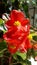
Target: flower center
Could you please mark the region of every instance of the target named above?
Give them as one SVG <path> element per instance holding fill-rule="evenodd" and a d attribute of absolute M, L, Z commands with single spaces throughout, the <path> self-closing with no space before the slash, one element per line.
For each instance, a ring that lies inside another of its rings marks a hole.
<path fill-rule="evenodd" d="M 14 24 L 16 26 L 20 26 L 21 24 L 19 21 L 15 21 Z"/>
<path fill-rule="evenodd" d="M 11 46 L 9 47 L 15 49 L 17 47 L 13 46 Z"/>

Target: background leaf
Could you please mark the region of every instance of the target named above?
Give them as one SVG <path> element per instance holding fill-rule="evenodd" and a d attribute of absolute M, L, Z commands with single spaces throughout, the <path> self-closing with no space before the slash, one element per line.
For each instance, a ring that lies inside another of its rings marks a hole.
<path fill-rule="evenodd" d="M 22 53 L 18 52 L 15 54 L 19 55 L 24 61 L 26 58 L 26 53 Z"/>
<path fill-rule="evenodd" d="M 4 21 L 4 19 L 3 21 L 0 17 L 0 25 L 2 25 Z"/>

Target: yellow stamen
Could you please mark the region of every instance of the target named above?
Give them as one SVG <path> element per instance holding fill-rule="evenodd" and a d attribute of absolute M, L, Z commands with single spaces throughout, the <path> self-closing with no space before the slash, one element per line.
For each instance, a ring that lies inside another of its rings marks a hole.
<path fill-rule="evenodd" d="M 31 35 L 30 33 L 28 37 L 31 41 L 32 39 L 34 38 L 32 37 L 37 35 L 36 33 L 31 33 Z"/>
<path fill-rule="evenodd" d="M 30 33 L 28 37 L 31 41 L 32 39 L 32 35 Z"/>
<path fill-rule="evenodd" d="M 14 24 L 16 26 L 20 26 L 21 24 L 19 21 L 15 21 Z"/>
<path fill-rule="evenodd" d="M 15 49 L 17 47 L 13 46 L 11 46 L 9 47 Z"/>

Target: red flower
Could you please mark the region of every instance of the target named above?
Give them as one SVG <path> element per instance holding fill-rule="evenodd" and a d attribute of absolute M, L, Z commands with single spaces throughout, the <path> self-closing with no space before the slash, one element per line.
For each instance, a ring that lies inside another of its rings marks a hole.
<path fill-rule="evenodd" d="M 30 27 L 29 24 L 29 20 L 26 18 L 25 17 L 23 13 L 21 11 L 13 10 L 10 15 L 10 20 L 7 21 L 6 25 L 8 29 L 8 31 L 3 35 L 5 36 L 3 36 L 6 41 L 8 46 L 8 51 L 9 49 L 10 53 L 15 53 L 17 50 L 24 51 L 24 52 L 30 48 L 31 48 L 31 45 L 29 40 L 28 37 Z"/>
<path fill-rule="evenodd" d="M 8 23 L 7 21 L 6 25 L 8 28 L 12 28 L 13 27 L 15 22 L 17 21 L 21 22 L 19 23 L 24 26 L 28 23 L 29 23 L 29 19 L 28 19 L 25 17 L 23 12 L 15 10 L 13 10 L 12 12 L 11 10 L 10 19 L 9 21 L 8 19 Z"/>

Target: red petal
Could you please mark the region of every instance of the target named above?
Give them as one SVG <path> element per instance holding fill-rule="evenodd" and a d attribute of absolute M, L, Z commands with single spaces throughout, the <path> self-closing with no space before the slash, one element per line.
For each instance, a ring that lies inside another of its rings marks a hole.
<path fill-rule="evenodd" d="M 11 54 L 15 53 L 17 51 L 18 47 L 14 48 L 14 49 L 9 46 L 8 45 L 8 49 Z"/>

